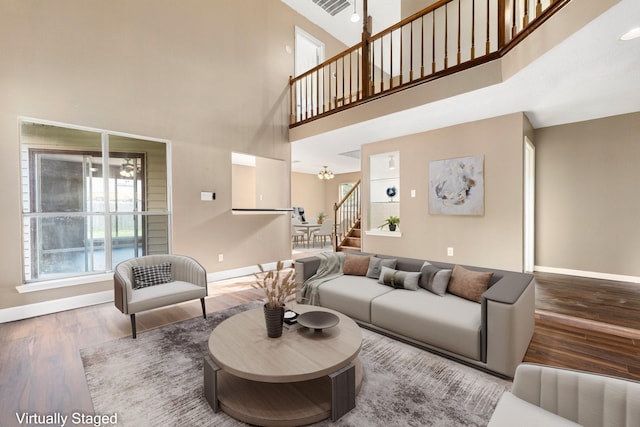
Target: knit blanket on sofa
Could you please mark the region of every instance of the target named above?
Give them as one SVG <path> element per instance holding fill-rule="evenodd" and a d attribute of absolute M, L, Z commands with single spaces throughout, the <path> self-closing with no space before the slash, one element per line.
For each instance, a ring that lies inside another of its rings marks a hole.
<path fill-rule="evenodd" d="M 343 275 L 342 267 L 344 263 L 345 253 L 341 252 L 323 252 L 316 255 L 321 261 L 316 273 L 304 282 L 301 287 L 301 302 L 306 304 L 315 305 L 320 305 L 318 291 L 318 287 L 323 283 Z"/>

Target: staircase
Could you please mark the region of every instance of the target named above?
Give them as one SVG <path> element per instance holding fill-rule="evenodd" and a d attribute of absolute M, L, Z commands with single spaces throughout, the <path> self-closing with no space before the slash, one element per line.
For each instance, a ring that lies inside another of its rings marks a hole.
<path fill-rule="evenodd" d="M 336 224 L 336 229 L 334 243 L 334 249 L 336 252 L 346 250 L 350 250 L 361 251 L 361 209 L 360 186 L 361 182 L 359 179 L 350 191 L 345 195 L 343 199 L 334 205 L 334 224 Z"/>
<path fill-rule="evenodd" d="M 351 228 L 340 244 L 337 248 L 337 251 L 349 250 L 352 251 L 361 251 L 361 236 L 360 221 L 357 221 L 353 228 Z"/>

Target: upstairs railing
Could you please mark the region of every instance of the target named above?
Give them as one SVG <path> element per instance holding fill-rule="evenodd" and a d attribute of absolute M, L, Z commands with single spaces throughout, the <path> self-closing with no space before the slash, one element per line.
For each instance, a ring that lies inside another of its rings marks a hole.
<path fill-rule="evenodd" d="M 342 242 L 349 234 L 356 224 L 359 224 L 361 217 L 361 205 L 360 188 L 361 180 L 358 180 L 342 200 L 334 204 L 334 223 L 336 227 L 334 235 L 334 250 L 338 249 Z"/>
<path fill-rule="evenodd" d="M 354 106 L 368 100 L 381 96 L 492 60 L 506 52 L 570 0 L 441 0 L 375 35 L 370 35 L 371 17 L 365 25 L 361 42 L 297 77 L 290 78 L 290 127 Z"/>

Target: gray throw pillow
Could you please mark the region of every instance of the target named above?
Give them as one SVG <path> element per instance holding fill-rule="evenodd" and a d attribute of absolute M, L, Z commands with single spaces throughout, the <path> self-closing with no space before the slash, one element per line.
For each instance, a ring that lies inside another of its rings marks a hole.
<path fill-rule="evenodd" d="M 386 267 L 390 268 L 395 269 L 397 263 L 397 259 L 385 259 L 372 256 L 370 260 L 366 276 L 367 277 L 375 279 L 379 279 L 381 271 L 381 267 Z"/>
<path fill-rule="evenodd" d="M 173 280 L 172 276 L 171 263 L 164 263 L 162 264 L 143 266 L 138 266 L 132 267 L 134 282 L 133 288 L 137 289 L 172 282 Z"/>
<path fill-rule="evenodd" d="M 425 289 L 439 296 L 444 296 L 448 287 L 452 271 L 451 269 L 441 269 L 425 261 L 421 269 L 420 286 Z"/>
<path fill-rule="evenodd" d="M 397 289 L 418 290 L 420 277 L 420 272 L 411 272 L 401 271 L 382 266 L 380 276 L 378 280 L 378 283 L 393 287 Z"/>

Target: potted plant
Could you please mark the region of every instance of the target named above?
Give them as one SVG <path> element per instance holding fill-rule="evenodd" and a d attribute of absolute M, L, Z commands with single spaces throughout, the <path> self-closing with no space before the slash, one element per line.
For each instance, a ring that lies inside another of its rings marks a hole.
<path fill-rule="evenodd" d="M 278 260 L 275 271 L 272 270 L 265 273 L 263 266 L 259 264 L 260 273 L 255 273 L 256 281 L 253 285 L 256 288 L 261 289 L 265 292 L 266 300 L 264 307 L 265 319 L 268 336 L 274 338 L 278 337 L 282 335 L 283 322 L 284 318 L 285 304 L 294 298 L 296 293 L 295 270 L 284 271 L 284 263 Z"/>
<path fill-rule="evenodd" d="M 327 215 L 323 212 L 320 212 L 318 215 L 317 223 L 320 224 L 322 224 Z"/>
<path fill-rule="evenodd" d="M 395 231 L 397 226 L 400 222 L 400 221 L 399 217 L 395 216 L 391 216 L 387 218 L 383 224 L 378 227 L 381 229 L 387 225 L 390 231 Z"/>

